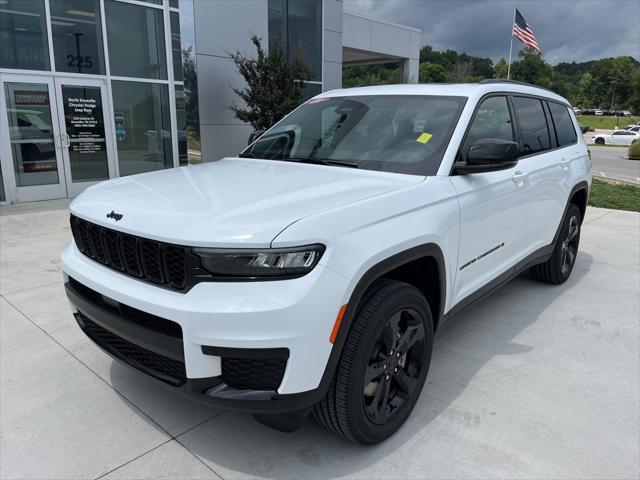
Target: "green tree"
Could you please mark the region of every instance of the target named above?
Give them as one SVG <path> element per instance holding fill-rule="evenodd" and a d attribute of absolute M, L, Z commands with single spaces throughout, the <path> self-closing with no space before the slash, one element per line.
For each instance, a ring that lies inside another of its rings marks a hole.
<path fill-rule="evenodd" d="M 512 79 L 522 81 L 546 88 L 550 88 L 553 78 L 553 70 L 552 66 L 544 61 L 539 53 L 529 47 L 520 51 L 518 55 L 520 60 L 512 63 L 511 69 Z"/>
<path fill-rule="evenodd" d="M 593 92 L 594 82 L 592 74 L 588 72 L 583 74 L 579 81 L 577 97 L 574 101 L 574 103 L 580 106 L 585 107 L 589 107 L 595 105 Z"/>
<path fill-rule="evenodd" d="M 233 88 L 234 92 L 245 102 L 247 108 L 240 108 L 234 104 L 229 107 L 233 112 L 236 118 L 244 122 L 250 123 L 256 130 L 265 130 L 272 126 L 300 104 L 303 98 L 304 81 L 311 80 L 311 71 L 297 55 L 288 63 L 281 49 L 276 44 L 267 55 L 261 44 L 261 39 L 253 34 L 251 41 L 256 49 L 256 57 L 248 57 L 238 52 L 230 55 L 240 74 L 244 78 L 246 85 L 243 89 Z"/>
<path fill-rule="evenodd" d="M 420 63 L 419 70 L 419 82 L 424 83 L 445 82 L 447 77 L 445 70 L 441 65 L 428 62 Z"/>
<path fill-rule="evenodd" d="M 503 56 L 496 64 L 494 68 L 493 78 L 500 79 L 505 79 L 507 78 L 508 70 L 508 65 L 506 61 Z"/>

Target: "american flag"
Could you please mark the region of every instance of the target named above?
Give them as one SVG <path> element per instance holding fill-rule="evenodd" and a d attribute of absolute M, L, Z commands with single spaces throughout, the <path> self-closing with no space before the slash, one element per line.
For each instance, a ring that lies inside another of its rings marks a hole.
<path fill-rule="evenodd" d="M 533 31 L 519 11 L 516 8 L 513 29 L 513 36 L 520 40 L 528 46 L 540 52 L 540 48 L 539 47 Z"/>

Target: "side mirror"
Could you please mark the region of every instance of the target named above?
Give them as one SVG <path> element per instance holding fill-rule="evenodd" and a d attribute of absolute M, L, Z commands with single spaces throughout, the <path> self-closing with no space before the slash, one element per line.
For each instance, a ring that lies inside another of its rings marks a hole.
<path fill-rule="evenodd" d="M 248 145 L 250 145 L 261 136 L 265 133 L 266 130 L 255 130 L 257 131 L 253 131 L 249 137 L 248 141 Z"/>
<path fill-rule="evenodd" d="M 455 166 L 455 171 L 460 174 L 470 174 L 497 171 L 511 168 L 517 163 L 519 152 L 519 146 L 516 142 L 492 138 L 479 140 L 470 146 L 465 156 L 466 162 Z"/>

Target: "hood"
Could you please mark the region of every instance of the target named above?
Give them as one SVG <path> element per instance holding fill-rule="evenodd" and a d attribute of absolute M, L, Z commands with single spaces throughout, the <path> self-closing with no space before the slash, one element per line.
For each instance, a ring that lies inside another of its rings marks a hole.
<path fill-rule="evenodd" d="M 136 235 L 176 244 L 199 246 L 238 247 L 267 247 L 282 230 L 299 219 L 423 181 L 424 177 L 340 167 L 304 164 L 290 162 L 235 158 L 227 158 L 215 162 L 124 177 L 103 182 L 90 187 L 70 204 L 72 213 L 80 217 L 103 226 Z"/>

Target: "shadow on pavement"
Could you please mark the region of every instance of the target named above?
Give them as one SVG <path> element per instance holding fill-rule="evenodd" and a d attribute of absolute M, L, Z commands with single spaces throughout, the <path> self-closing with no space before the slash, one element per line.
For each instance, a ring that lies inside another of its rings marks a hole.
<path fill-rule="evenodd" d="M 415 476 L 421 476 L 410 465 L 415 457 L 428 455 L 428 450 L 420 449 L 420 442 L 454 428 L 469 426 L 481 422 L 476 412 L 466 412 L 453 404 L 488 362 L 493 361 L 490 373 L 482 372 L 482 379 L 473 383 L 486 382 L 486 389 L 490 390 L 495 382 L 509 382 L 509 375 L 518 375 L 518 368 L 509 368 L 510 358 L 532 351 L 534 347 L 513 342 L 519 334 L 544 316 L 546 311 L 562 294 L 575 286 L 589 271 L 593 258 L 580 251 L 572 276 L 565 284 L 558 286 L 542 284 L 524 274 L 472 306 L 446 324 L 436 337 L 429 375 L 420 399 L 406 424 L 392 437 L 381 445 L 366 447 L 354 445 L 324 430 L 311 419 L 297 432 L 284 434 L 258 424 L 248 415 L 228 411 L 178 437 L 179 441 L 223 477 L 258 476 L 271 478 L 340 477 L 375 467 L 373 477 L 406 476 L 403 472 L 413 471 Z M 139 374 L 131 370 L 127 376 L 120 370 L 126 368 L 114 362 L 111 376 L 115 387 L 120 391 L 127 391 L 126 382 L 138 382 Z M 158 386 L 158 395 L 178 395 Z M 431 459 L 423 459 L 417 463 L 429 464 Z M 191 404 L 186 398 L 183 405 L 188 409 Z M 432 459 L 442 463 L 451 459 Z M 384 469 L 377 468 L 384 459 Z M 137 404 L 145 412 L 145 404 Z"/>

